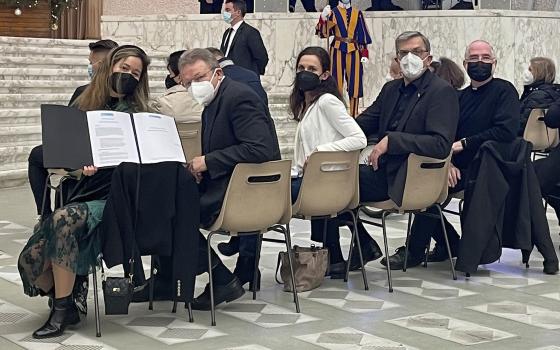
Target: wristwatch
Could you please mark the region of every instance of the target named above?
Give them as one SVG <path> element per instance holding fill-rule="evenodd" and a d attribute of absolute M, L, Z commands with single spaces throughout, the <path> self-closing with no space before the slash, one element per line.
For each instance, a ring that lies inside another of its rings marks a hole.
<path fill-rule="evenodd" d="M 467 145 L 467 143 L 466 138 L 461 138 L 463 139 L 460 139 L 461 144 L 463 149 L 466 149 Z"/>

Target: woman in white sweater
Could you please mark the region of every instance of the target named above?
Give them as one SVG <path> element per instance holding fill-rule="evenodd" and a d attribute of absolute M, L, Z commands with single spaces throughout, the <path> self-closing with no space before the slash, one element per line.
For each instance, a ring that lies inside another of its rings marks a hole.
<path fill-rule="evenodd" d="M 335 81 L 328 70 L 330 66 L 330 60 L 328 52 L 320 47 L 306 47 L 298 56 L 296 67 L 297 71 L 290 97 L 290 108 L 294 118 L 298 123 L 295 139 L 295 146 L 292 167 L 292 201 L 295 202 L 298 194 L 307 159 L 314 151 L 350 151 L 359 150 L 367 146 L 367 141 L 365 135 L 353 118 L 349 115 L 342 97 L 339 92 Z M 330 271 L 331 278 L 344 278 L 345 264 L 337 236 L 331 243 L 328 238 L 326 244 L 329 249 L 330 262 L 331 266 Z M 321 242 L 323 235 L 323 220 L 312 220 L 312 239 Z"/>

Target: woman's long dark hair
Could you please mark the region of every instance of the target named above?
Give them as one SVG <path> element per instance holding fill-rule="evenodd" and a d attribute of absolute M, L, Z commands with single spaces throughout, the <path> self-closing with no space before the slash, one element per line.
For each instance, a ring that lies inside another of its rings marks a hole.
<path fill-rule="evenodd" d="M 304 92 L 300 90 L 296 77 L 294 79 L 293 86 L 289 101 L 290 109 L 295 120 L 300 121 L 302 116 L 301 115 L 302 111 L 307 107 L 305 104 L 305 97 Z M 321 96 L 327 93 L 329 93 L 337 97 L 341 102 L 345 104 L 344 100 L 337 87 L 335 79 L 331 75 L 326 79 L 321 81 L 320 85 L 315 89 L 311 91 L 312 97 L 310 104 L 312 104 Z M 299 53 L 296 63 L 296 70 L 302 57 L 305 55 L 312 55 L 318 58 L 324 73 L 330 69 L 330 58 L 328 52 L 321 47 L 313 47 L 307 47 Z"/>

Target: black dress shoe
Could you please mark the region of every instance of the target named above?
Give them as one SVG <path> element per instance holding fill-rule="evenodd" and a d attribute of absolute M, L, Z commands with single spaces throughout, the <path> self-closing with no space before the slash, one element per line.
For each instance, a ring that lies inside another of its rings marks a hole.
<path fill-rule="evenodd" d="M 433 250 L 428 253 L 428 257 L 427 261 L 430 262 L 442 262 L 448 260 L 449 256 L 448 255 L 447 249 L 443 246 L 438 244 L 436 244 Z M 452 257 L 456 257 L 458 255 L 453 251 L 457 251 L 452 248 L 451 247 Z"/>
<path fill-rule="evenodd" d="M 237 258 L 237 261 L 233 273 L 239 280 L 242 286 L 249 282 L 249 290 L 252 292 L 254 288 L 253 281 L 254 276 L 253 273 L 255 270 L 255 258 L 250 257 L 246 256 L 241 256 Z M 257 287 L 256 291 L 261 290 L 261 271 L 257 270 Z"/>
<path fill-rule="evenodd" d="M 57 337 L 63 334 L 64 330 L 69 326 L 78 324 L 80 321 L 79 312 L 73 300 L 72 296 L 58 299 L 54 299 L 53 306 L 48 319 L 44 325 L 33 333 L 33 338 L 38 339 Z"/>
<path fill-rule="evenodd" d="M 232 281 L 226 285 L 214 285 L 214 302 L 216 306 L 224 302 L 230 302 L 237 299 L 241 297 L 245 292 L 238 278 L 234 277 Z M 197 310 L 211 310 L 210 288 L 209 284 L 207 284 L 202 294 L 195 298 L 192 304 L 192 309 Z"/>
<path fill-rule="evenodd" d="M 218 244 L 217 247 L 220 253 L 226 256 L 232 256 L 238 253 L 239 253 L 239 238 L 237 237 L 231 237 L 229 242 L 223 242 Z"/>
<path fill-rule="evenodd" d="M 543 271 L 545 274 L 554 275 L 559 271 L 559 268 L 558 261 L 549 261 L 545 260 L 543 263 Z"/>
<path fill-rule="evenodd" d="M 368 262 L 376 260 L 383 256 L 381 249 L 375 240 L 371 239 L 365 244 L 361 245 L 362 251 L 363 263 L 364 267 Z M 354 247 L 350 261 L 350 271 L 355 271 L 361 268 L 357 246 Z"/>
<path fill-rule="evenodd" d="M 397 270 L 401 269 L 402 271 L 405 261 L 405 247 L 403 246 L 396 250 L 396 254 L 389 257 L 390 266 L 391 270 Z M 418 257 L 412 256 L 409 251 L 407 262 L 407 268 L 414 267 L 420 265 L 423 261 L 423 257 Z M 381 265 L 387 266 L 387 261 L 385 257 L 381 261 Z"/>
<path fill-rule="evenodd" d="M 325 276 L 329 276 L 332 279 L 344 279 L 346 274 L 346 261 L 343 260 L 343 261 L 329 265 L 329 268 L 325 275 Z"/>

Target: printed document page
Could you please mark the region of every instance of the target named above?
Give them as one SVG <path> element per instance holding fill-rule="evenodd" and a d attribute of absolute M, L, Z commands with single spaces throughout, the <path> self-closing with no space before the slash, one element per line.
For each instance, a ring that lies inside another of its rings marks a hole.
<path fill-rule="evenodd" d="M 179 135 L 174 118 L 169 116 L 152 113 L 133 113 L 134 122 L 140 153 L 140 157 L 143 164 L 149 164 L 167 161 L 186 162 Z"/>
<path fill-rule="evenodd" d="M 123 162 L 128 162 L 139 163 L 139 158 L 132 124 L 130 114 L 121 112 L 111 111 L 89 111 L 87 114 L 87 119 L 94 165 L 98 167 L 105 167 L 116 166 Z"/>

